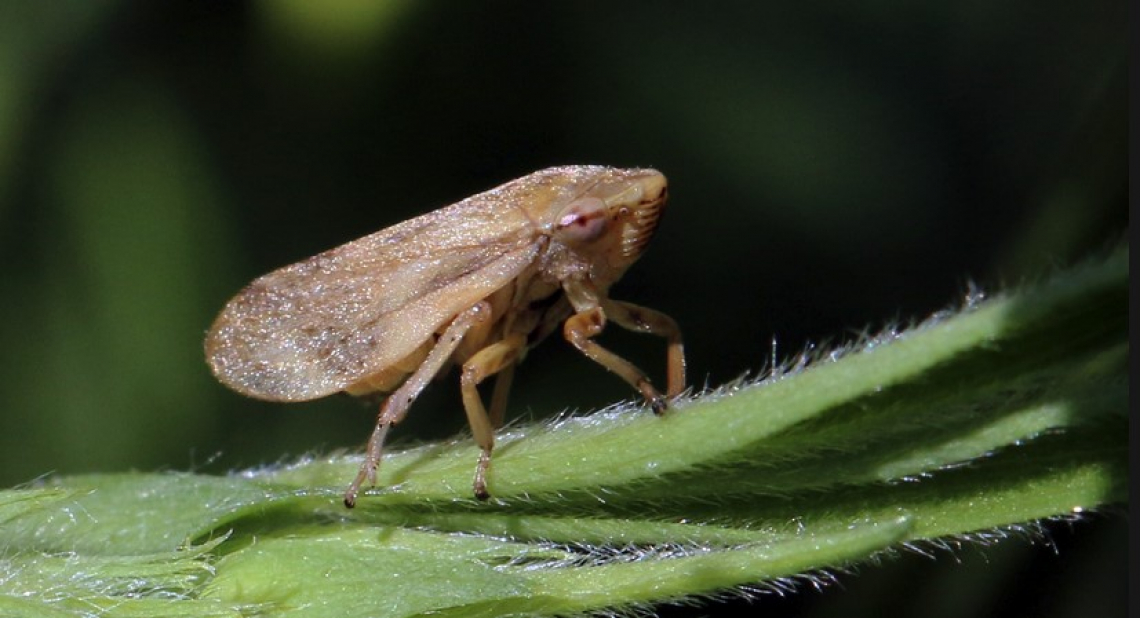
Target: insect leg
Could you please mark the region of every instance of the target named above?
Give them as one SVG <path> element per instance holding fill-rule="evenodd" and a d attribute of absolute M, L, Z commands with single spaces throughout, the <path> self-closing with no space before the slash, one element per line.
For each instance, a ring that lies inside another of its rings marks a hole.
<path fill-rule="evenodd" d="M 366 480 L 371 484 L 375 484 L 375 476 L 380 460 L 383 441 L 389 427 L 401 421 L 406 415 L 410 405 L 432 378 L 439 372 L 471 327 L 480 320 L 486 319 L 491 313 L 490 305 L 483 300 L 456 316 L 419 367 L 401 386 L 387 397 L 381 407 L 375 428 L 369 441 L 364 461 L 356 477 L 345 493 L 344 502 L 349 509 L 354 506 L 360 488 Z"/>
<path fill-rule="evenodd" d="M 603 331 L 607 316 L 599 305 L 574 314 L 564 322 L 564 336 L 576 348 L 586 356 L 618 375 L 643 395 L 655 413 L 662 414 L 667 408 L 667 401 L 651 384 L 646 374 L 628 361 L 593 341 L 592 338 Z"/>
<path fill-rule="evenodd" d="M 680 394 L 685 389 L 685 359 L 681 332 L 676 322 L 664 313 L 627 302 L 607 300 L 602 304 L 610 320 L 628 330 L 651 334 L 666 338 L 668 342 L 667 357 L 667 395 L 672 398 Z"/>
<path fill-rule="evenodd" d="M 474 438 L 481 450 L 473 485 L 475 496 L 481 500 L 486 500 L 489 496 L 486 486 L 486 477 L 494 441 L 494 427 L 481 400 L 477 387 L 484 379 L 503 370 L 510 372 L 514 362 L 525 345 L 526 339 L 522 335 L 514 334 L 479 351 L 463 365 L 461 382 L 463 403 Z M 499 393 L 498 383 L 495 394 Z M 505 393 L 502 397 L 505 406 Z M 496 411 L 497 415 L 501 416 L 501 412 Z"/>
<path fill-rule="evenodd" d="M 508 402 L 509 393 L 513 379 L 514 371 L 516 365 L 513 361 L 511 364 L 505 367 L 497 374 L 495 384 L 492 393 L 491 403 L 489 414 L 492 426 L 496 429 L 502 427 Z"/>

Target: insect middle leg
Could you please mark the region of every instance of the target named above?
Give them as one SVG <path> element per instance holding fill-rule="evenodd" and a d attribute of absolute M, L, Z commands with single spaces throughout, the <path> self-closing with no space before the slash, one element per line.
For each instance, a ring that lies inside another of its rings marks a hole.
<path fill-rule="evenodd" d="M 575 314 L 564 322 L 564 336 L 572 345 L 585 355 L 620 377 L 640 392 L 656 414 L 662 414 L 668 407 L 667 400 L 653 387 L 645 373 L 628 361 L 593 341 L 592 338 L 603 331 L 606 321 L 606 315 L 602 307 L 596 306 Z"/>
<path fill-rule="evenodd" d="M 491 405 L 489 411 L 490 420 L 493 428 L 497 429 L 503 426 L 512 382 L 515 368 L 517 363 L 512 362 L 501 370 L 497 375 L 492 394 Z"/>
<path fill-rule="evenodd" d="M 389 428 L 398 423 L 405 417 L 411 404 L 427 384 L 440 370 L 458 346 L 467 332 L 476 323 L 491 316 L 491 305 L 485 301 L 481 301 L 455 317 L 418 368 L 401 386 L 387 397 L 381 406 L 376 425 L 370 438 L 364 459 L 356 477 L 345 493 L 344 500 L 346 507 L 353 508 L 360 488 L 364 483 L 375 484 L 376 471 L 379 465 L 384 438 Z"/>
<path fill-rule="evenodd" d="M 464 408 L 476 443 L 481 449 L 473 485 L 475 496 L 482 501 L 490 497 L 485 484 L 494 442 L 495 425 L 501 422 L 506 401 L 506 394 L 514 364 L 526 343 L 525 336 L 514 334 L 479 351 L 463 365 L 461 384 Z M 497 383 L 492 400 L 492 416 L 488 416 L 477 389 L 478 383 L 501 371 L 507 372 L 502 377 L 507 381 Z"/>

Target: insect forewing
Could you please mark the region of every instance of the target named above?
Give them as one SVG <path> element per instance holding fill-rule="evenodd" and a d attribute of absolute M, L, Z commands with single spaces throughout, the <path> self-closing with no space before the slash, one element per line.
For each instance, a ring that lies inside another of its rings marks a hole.
<path fill-rule="evenodd" d="M 503 199 L 500 188 L 402 223 L 257 278 L 225 306 L 206 339 L 206 355 L 216 376 L 226 385 L 246 395 L 269 400 L 294 401 L 313 399 L 334 393 L 406 357 L 456 315 L 514 279 L 534 260 L 540 248 L 534 228 L 524 212 Z"/>

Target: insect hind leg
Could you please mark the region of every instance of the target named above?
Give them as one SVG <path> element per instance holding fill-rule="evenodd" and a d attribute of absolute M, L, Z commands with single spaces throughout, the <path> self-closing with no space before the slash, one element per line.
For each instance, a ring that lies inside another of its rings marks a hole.
<path fill-rule="evenodd" d="M 477 322 L 488 318 L 491 313 L 491 305 L 485 301 L 481 301 L 455 317 L 436 343 L 422 363 L 402 385 L 388 396 L 382 405 L 362 463 L 357 475 L 346 491 L 343 501 L 346 507 L 353 508 L 361 487 L 367 482 L 371 485 L 375 484 L 376 472 L 380 462 L 383 444 L 388 428 L 398 423 L 406 416 L 411 404 L 431 379 L 440 371 L 462 340 L 467 331 Z"/>

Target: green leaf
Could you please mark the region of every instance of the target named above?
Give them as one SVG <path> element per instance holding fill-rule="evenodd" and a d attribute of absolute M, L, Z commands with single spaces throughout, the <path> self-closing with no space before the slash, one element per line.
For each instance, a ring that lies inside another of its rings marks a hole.
<path fill-rule="evenodd" d="M 1127 500 L 1128 251 L 1057 274 L 1047 281 L 987 300 L 972 295 L 964 306 L 908 328 L 890 328 L 825 355 L 801 359 L 756 381 L 743 381 L 685 399 L 662 419 L 630 405 L 500 432 L 491 477 L 492 501 L 475 502 L 470 485 L 477 449 L 465 438 L 386 455 L 375 487 L 350 512 L 340 504 L 343 488 L 361 463 L 358 455 L 336 455 L 222 477 L 187 474 L 112 474 L 53 479 L 49 488 L 0 491 L 0 613 L 34 616 L 117 615 L 262 616 L 569 614 L 621 608 L 762 584 L 864 561 L 893 548 L 1002 531 Z"/>
<path fill-rule="evenodd" d="M 319 616 L 370 615 L 383 608 L 383 615 L 410 616 L 431 612 L 458 615 L 521 613 L 561 614 L 670 598 L 790 575 L 820 563 L 839 564 L 898 541 L 908 524 L 904 518 L 881 524 L 870 524 L 827 535 L 806 535 L 779 543 L 761 543 L 720 550 L 675 548 L 655 556 L 647 552 L 628 561 L 607 560 L 601 555 L 591 557 L 481 537 L 448 536 L 411 530 L 355 526 L 333 531 L 317 529 L 270 540 L 223 559 L 218 574 L 203 596 L 241 603 L 257 603 L 288 615 Z M 336 586 L 312 585 L 327 578 L 337 582 Z"/>

